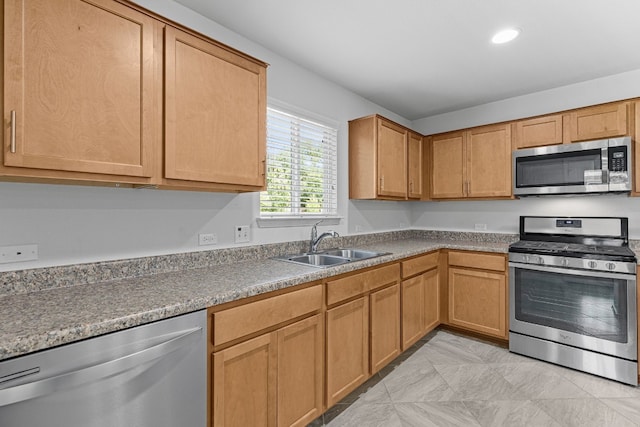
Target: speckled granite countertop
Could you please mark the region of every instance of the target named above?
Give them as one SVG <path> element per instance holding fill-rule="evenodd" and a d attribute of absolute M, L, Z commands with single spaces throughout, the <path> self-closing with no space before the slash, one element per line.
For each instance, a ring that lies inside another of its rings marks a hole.
<path fill-rule="evenodd" d="M 229 258 L 225 263 L 198 268 L 190 268 L 72 286 L 46 287 L 42 290 L 8 293 L 0 298 L 0 360 L 107 333 L 228 302 L 396 260 L 443 248 L 507 253 L 509 242 L 515 240 L 511 234 L 489 242 L 480 240 L 479 235 L 473 235 L 470 240 L 464 240 L 464 236 L 421 235 L 409 234 L 394 236 L 395 240 L 369 241 L 361 239 L 357 247 L 391 254 L 376 258 L 324 269 L 297 265 L 268 258 L 232 262 Z M 31 277 L 25 274 L 12 274 L 15 281 Z M 353 242 L 343 240 L 340 245 L 344 247 Z M 5 277 L 5 283 L 11 282 Z"/>

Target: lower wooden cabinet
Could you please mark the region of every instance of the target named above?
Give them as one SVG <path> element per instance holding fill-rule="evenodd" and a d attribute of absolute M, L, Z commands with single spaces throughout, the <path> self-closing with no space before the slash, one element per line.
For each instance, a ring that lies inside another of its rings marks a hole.
<path fill-rule="evenodd" d="M 214 325 L 211 340 L 211 424 L 216 427 L 243 426 L 305 426 L 347 395 L 447 318 L 440 310 L 448 311 L 448 324 L 464 329 L 503 339 L 507 338 L 507 318 L 506 257 L 502 254 L 450 250 L 447 255 L 448 265 L 444 264 L 444 252 L 436 251 L 379 267 L 330 278 L 323 286 L 315 285 L 221 310 L 210 309 Z"/>
<path fill-rule="evenodd" d="M 213 426 L 236 426 L 304 426 L 322 414 L 323 366 L 323 344 L 324 340 L 322 314 L 318 314 L 273 332 L 262 335 L 213 354 Z"/>
<path fill-rule="evenodd" d="M 407 279 L 402 282 L 402 349 L 405 350 L 416 342 L 421 338 L 440 324 L 440 307 L 439 272 L 437 268 L 431 270 L 414 277 Z"/>
<path fill-rule="evenodd" d="M 243 426 L 274 426 L 276 421 L 276 407 L 277 347 L 276 333 L 269 333 L 239 344 L 213 354 L 213 426 L 220 427 Z"/>
<path fill-rule="evenodd" d="M 277 332 L 277 348 L 278 352 L 277 377 L 277 426 L 305 426 L 323 413 L 323 365 L 324 333 L 322 315 L 319 314 L 283 328 Z"/>
<path fill-rule="evenodd" d="M 394 359 L 400 354 L 400 287 L 398 283 L 387 288 L 375 292 L 370 295 L 371 342 L 370 346 L 371 350 L 371 374 L 376 373 Z"/>
<path fill-rule="evenodd" d="M 460 268 L 449 268 L 448 276 L 449 298 L 449 324 L 501 338 L 507 338 L 506 319 L 506 278 L 504 273 L 491 272 Z"/>
<path fill-rule="evenodd" d="M 440 251 L 435 251 L 425 255 L 419 256 L 401 262 L 403 279 L 401 286 L 402 350 L 406 350 L 421 338 L 440 324 L 440 279 L 439 268 Z"/>
<path fill-rule="evenodd" d="M 339 401 L 369 377 L 369 296 L 364 296 L 355 300 L 327 310 L 326 315 L 327 330 L 326 335 L 326 352 L 327 356 L 326 371 L 327 380 L 326 384 L 327 406 L 331 406 Z"/>

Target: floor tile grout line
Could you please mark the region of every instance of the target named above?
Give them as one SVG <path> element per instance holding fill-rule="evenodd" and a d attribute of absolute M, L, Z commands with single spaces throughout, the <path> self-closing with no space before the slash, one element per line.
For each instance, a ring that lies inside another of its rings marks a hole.
<path fill-rule="evenodd" d="M 625 398 L 597 398 L 600 402 L 616 413 L 633 423 L 640 426 L 640 424 L 623 413 L 617 410 L 611 406 L 605 401 L 602 399 L 609 399 L 613 400 L 618 399 L 627 399 Z M 629 399 L 634 399 L 633 397 Z"/>

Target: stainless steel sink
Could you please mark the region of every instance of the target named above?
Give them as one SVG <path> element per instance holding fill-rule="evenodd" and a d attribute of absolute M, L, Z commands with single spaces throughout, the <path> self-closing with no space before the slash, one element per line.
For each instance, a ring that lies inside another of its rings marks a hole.
<path fill-rule="evenodd" d="M 349 259 L 342 257 L 334 256 L 323 254 L 303 254 L 305 255 L 300 255 L 285 257 L 284 260 L 296 263 L 320 267 L 327 267 L 346 263 L 350 261 Z"/>
<path fill-rule="evenodd" d="M 275 258 L 275 259 L 314 267 L 324 268 L 376 257 L 388 254 L 379 252 L 356 249 L 346 249 L 338 248 L 310 254 L 311 253 L 289 255 Z"/>
<path fill-rule="evenodd" d="M 324 254 L 342 257 L 347 258 L 354 260 L 358 259 L 358 260 L 371 258 L 383 255 L 383 253 L 378 253 L 378 252 L 356 249 L 331 249 L 321 252 Z"/>

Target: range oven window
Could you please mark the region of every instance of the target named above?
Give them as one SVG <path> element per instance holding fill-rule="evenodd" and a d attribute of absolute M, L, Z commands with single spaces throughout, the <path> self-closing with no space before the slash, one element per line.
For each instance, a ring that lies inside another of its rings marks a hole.
<path fill-rule="evenodd" d="M 517 320 L 583 335 L 621 343 L 627 343 L 627 281 L 620 279 L 581 276 L 515 268 L 515 316 Z"/>
<path fill-rule="evenodd" d="M 516 169 L 516 184 L 517 188 L 531 187 L 554 186 L 584 185 L 584 174 L 585 170 L 602 170 L 602 153 L 600 149 L 573 152 L 552 154 L 541 156 L 521 157 L 516 159 L 517 164 Z"/>

